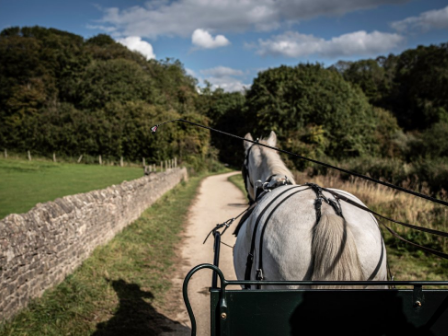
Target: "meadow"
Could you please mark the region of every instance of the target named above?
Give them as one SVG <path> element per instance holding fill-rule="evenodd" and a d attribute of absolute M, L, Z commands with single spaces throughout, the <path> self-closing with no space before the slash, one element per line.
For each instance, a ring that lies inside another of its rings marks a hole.
<path fill-rule="evenodd" d="M 23 213 L 28 211 L 38 203 L 42 203 L 55 200 L 57 198 L 69 195 L 86 192 L 98 189 L 102 189 L 115 184 L 119 184 L 126 180 L 132 180 L 143 176 L 143 169 L 136 167 L 120 167 L 116 166 L 57 163 L 46 160 L 36 160 L 30 161 L 10 158 L 6 159 L 2 158 L 0 161 L 0 220 L 10 213 Z"/>

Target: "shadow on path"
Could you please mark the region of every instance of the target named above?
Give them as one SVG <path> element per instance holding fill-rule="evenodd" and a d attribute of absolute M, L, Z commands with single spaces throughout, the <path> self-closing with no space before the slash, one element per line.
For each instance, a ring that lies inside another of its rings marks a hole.
<path fill-rule="evenodd" d="M 119 308 L 113 317 L 109 321 L 96 324 L 97 330 L 91 335 L 96 336 L 114 336 L 147 335 L 190 335 L 190 328 L 186 327 L 175 321 L 169 319 L 165 316 L 157 312 L 153 306 L 144 300 L 154 298 L 151 292 L 142 291 L 137 284 L 130 284 L 121 279 L 110 281 L 119 298 Z"/>

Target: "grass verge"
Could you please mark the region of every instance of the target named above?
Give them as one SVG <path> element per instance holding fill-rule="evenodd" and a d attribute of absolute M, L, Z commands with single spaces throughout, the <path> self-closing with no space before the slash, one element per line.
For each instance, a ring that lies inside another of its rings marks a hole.
<path fill-rule="evenodd" d="M 241 190 L 244 195 L 247 195 L 247 192 L 245 188 L 244 181 L 241 174 L 237 174 L 229 177 L 228 178 L 229 181 L 231 182 Z"/>
<path fill-rule="evenodd" d="M 28 211 L 38 203 L 48 202 L 63 196 L 86 192 L 93 190 L 106 188 L 111 185 L 121 183 L 125 180 L 132 180 L 143 176 L 143 169 L 135 167 L 126 167 L 57 163 L 46 161 L 40 161 L 36 160 L 30 161 L 14 159 L 0 159 L 0 220 L 10 213 L 23 213 Z"/>
<path fill-rule="evenodd" d="M 179 241 L 183 223 L 189 207 L 194 198 L 202 176 L 190 178 L 189 183 L 182 183 L 166 194 L 150 208 L 146 210 L 140 218 L 125 229 L 106 245 L 97 248 L 89 259 L 62 283 L 53 289 L 46 291 L 42 298 L 36 299 L 22 312 L 11 321 L 0 326 L 0 336 L 25 335 L 33 336 L 38 335 L 156 335 L 160 333 L 165 318 L 154 309 L 154 305 L 160 306 L 165 300 L 164 295 L 171 285 L 170 273 L 175 255 L 175 246 Z"/>

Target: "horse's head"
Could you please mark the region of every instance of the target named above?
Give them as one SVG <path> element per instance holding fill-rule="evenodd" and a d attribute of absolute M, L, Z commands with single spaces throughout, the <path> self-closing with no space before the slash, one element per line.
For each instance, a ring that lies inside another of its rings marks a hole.
<path fill-rule="evenodd" d="M 269 179 L 269 183 L 273 185 L 281 184 L 287 180 L 290 182 L 295 183 L 291 173 L 286 167 L 277 152 L 275 150 L 262 146 L 256 144 L 259 143 L 272 147 L 276 147 L 277 143 L 277 137 L 275 132 L 271 131 L 269 137 L 266 139 L 257 140 L 255 144 L 247 141 L 243 142 L 245 150 L 245 158 L 243 166 L 243 176 L 247 192 L 251 200 L 255 200 L 256 196 L 256 191 L 258 187 Z M 245 139 L 252 141 L 254 141 L 250 133 L 246 133 Z"/>

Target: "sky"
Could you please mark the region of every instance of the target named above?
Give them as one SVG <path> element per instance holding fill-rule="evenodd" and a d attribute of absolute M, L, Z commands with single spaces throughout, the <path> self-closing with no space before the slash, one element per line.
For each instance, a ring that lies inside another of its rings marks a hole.
<path fill-rule="evenodd" d="M 87 39 L 98 34 L 107 34 L 130 49 L 139 51 L 148 59 L 164 60 L 170 58 L 181 60 L 188 74 L 198 79 L 199 86 L 203 86 L 206 80 L 215 88 L 220 87 L 227 91 L 240 91 L 249 87 L 259 72 L 282 65 L 294 66 L 299 63 L 316 62 L 329 66 L 340 60 L 351 61 L 391 54 L 398 54 L 407 49 L 422 45 L 448 43 L 448 0 L 261 0 L 125 0 L 71 0 L 0 0 L 0 30 L 14 26 L 39 26 L 55 28 L 80 35 Z"/>

